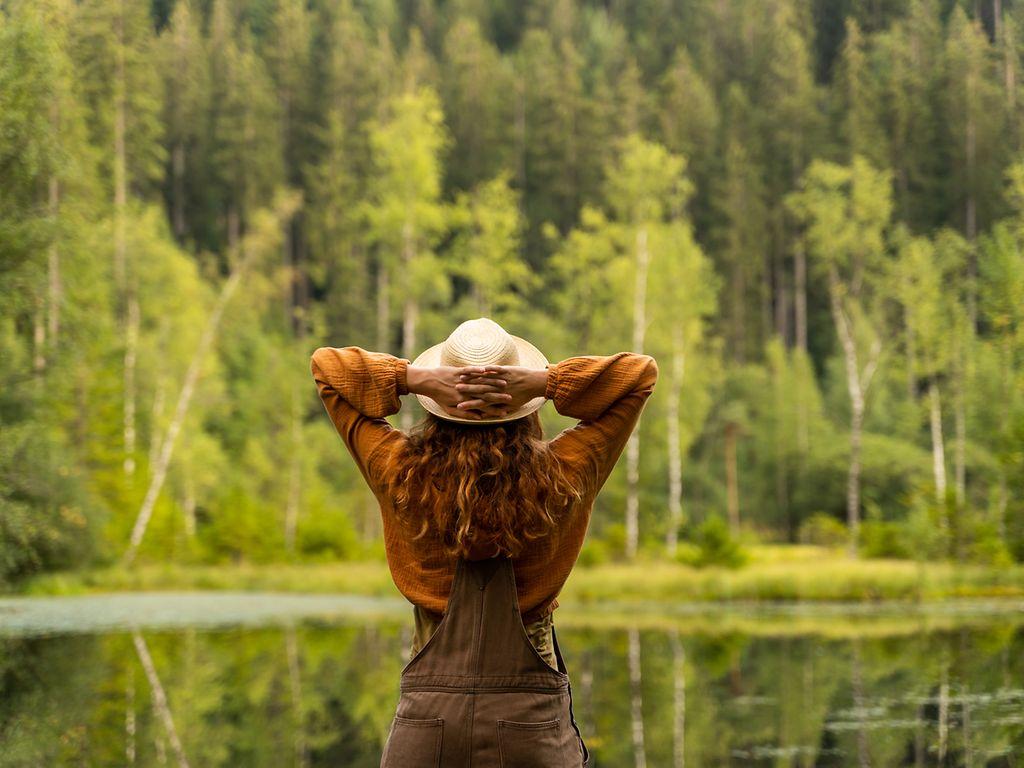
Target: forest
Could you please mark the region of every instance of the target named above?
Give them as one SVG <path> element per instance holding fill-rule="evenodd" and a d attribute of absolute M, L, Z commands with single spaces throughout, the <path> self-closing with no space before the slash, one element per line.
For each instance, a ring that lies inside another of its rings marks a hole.
<path fill-rule="evenodd" d="M 552 362 L 574 355 L 637 351 L 656 357 L 661 375 L 635 434 L 595 507 L 584 555 L 588 562 L 650 558 L 686 562 L 738 540 L 840 547 L 851 555 L 1009 566 L 1024 559 L 1024 5 L 1008 0 L 178 0 L 6 0 L 0 4 L 0 586 L 45 571 L 115 563 L 281 563 L 383 559 L 379 510 L 318 401 L 308 359 L 316 347 L 356 345 L 412 359 L 466 319 L 487 315 L 538 346 Z M 424 412 L 408 397 L 395 423 L 408 430 Z M 547 434 L 571 424 L 548 406 L 542 412 Z"/>

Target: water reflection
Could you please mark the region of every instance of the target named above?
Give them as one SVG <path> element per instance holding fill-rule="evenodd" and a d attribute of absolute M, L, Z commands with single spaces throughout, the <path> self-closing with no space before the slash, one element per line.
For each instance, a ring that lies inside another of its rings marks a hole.
<path fill-rule="evenodd" d="M 577 720 L 599 768 L 753 765 L 792 766 L 1024 766 L 1024 612 L 1013 610 L 938 617 L 824 614 L 760 616 L 736 610 L 668 617 L 657 611 L 620 618 L 558 612 L 559 636 L 571 674 Z M 408 658 L 412 621 L 388 608 L 373 615 L 300 616 L 295 610 L 282 610 L 280 624 L 255 626 L 236 616 L 225 620 L 115 628 L 107 625 L 72 634 L 63 626 L 17 624 L 0 604 L 0 766 L 354 766 L 376 767 L 397 701 L 399 672 Z M 274 615 L 264 600 L 261 616 Z"/>

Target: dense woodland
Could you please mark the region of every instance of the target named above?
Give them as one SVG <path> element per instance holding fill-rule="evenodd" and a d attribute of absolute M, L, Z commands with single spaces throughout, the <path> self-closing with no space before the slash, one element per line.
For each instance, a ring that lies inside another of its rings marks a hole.
<path fill-rule="evenodd" d="M 550 359 L 632 350 L 654 355 L 662 373 L 638 429 L 595 508 L 586 558 L 690 557 L 693 542 L 731 536 L 849 546 L 853 554 L 1007 563 L 1024 556 L 1024 5 L 1002 0 L 677 0 L 519 2 L 470 0 L 4 0 L 0 19 L 0 582 L 45 569 L 118 561 L 242 561 L 382 557 L 379 512 L 317 398 L 308 358 L 315 347 L 358 345 L 412 359 L 463 320 L 486 314 L 539 346 Z M 423 412 L 409 397 L 394 424 L 409 428 Z M 570 423 L 547 406 L 543 416 L 550 435 Z"/>

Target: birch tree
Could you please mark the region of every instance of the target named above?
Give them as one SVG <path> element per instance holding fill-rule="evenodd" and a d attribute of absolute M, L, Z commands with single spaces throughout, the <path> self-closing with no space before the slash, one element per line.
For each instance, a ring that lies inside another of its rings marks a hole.
<path fill-rule="evenodd" d="M 877 170 L 858 155 L 848 167 L 818 160 L 812 163 L 801 181 L 800 189 L 787 197 L 787 206 L 805 225 L 804 236 L 810 256 L 827 281 L 829 304 L 845 367 L 847 390 L 850 402 L 850 456 L 847 485 L 847 520 L 850 538 L 849 549 L 852 557 L 856 554 L 859 539 L 861 452 L 863 426 L 868 394 L 882 355 L 882 328 L 878 317 L 879 297 L 878 285 L 886 247 L 886 232 L 892 209 L 889 173 Z"/>
<path fill-rule="evenodd" d="M 158 176 L 163 162 L 162 148 L 159 141 L 163 128 L 158 118 L 161 98 L 160 82 L 150 60 L 153 53 L 154 35 L 146 7 L 142 4 L 115 2 L 111 0 L 90 0 L 80 5 L 74 26 L 76 63 L 80 68 L 90 106 L 90 121 L 95 143 L 104 148 L 105 170 L 110 170 L 113 221 L 113 272 L 121 303 L 120 313 L 123 332 L 123 468 L 126 481 L 130 484 L 135 474 L 137 425 L 136 408 L 138 393 L 136 373 L 140 327 L 140 313 L 135 269 L 140 260 L 127 252 L 127 230 L 129 213 L 129 188 L 143 189 Z"/>
<path fill-rule="evenodd" d="M 679 210 L 692 193 L 692 186 L 684 174 L 686 163 L 683 157 L 670 153 L 661 145 L 646 141 L 636 134 L 632 134 L 622 141 L 619 155 L 608 169 L 605 196 L 616 225 L 622 246 L 631 257 L 631 350 L 643 354 L 649 321 L 648 312 L 648 279 L 653 260 L 670 257 L 656 247 L 667 242 L 663 238 L 671 213 Z M 625 518 L 627 559 L 636 556 L 639 538 L 640 436 L 638 428 L 631 434 L 626 447 L 627 492 Z"/>
<path fill-rule="evenodd" d="M 436 254 L 436 246 L 448 223 L 448 209 L 441 199 L 441 156 L 449 141 L 438 96 L 431 87 L 423 86 L 397 94 L 389 103 L 385 117 L 372 123 L 369 133 L 375 168 L 368 201 L 362 208 L 368 237 L 377 247 L 378 269 L 401 275 L 395 295 L 402 312 L 402 356 L 411 360 L 417 355 L 418 328 L 422 306 L 447 299 L 446 267 Z M 412 409 L 402 409 L 401 420 L 403 430 L 412 427 Z"/>

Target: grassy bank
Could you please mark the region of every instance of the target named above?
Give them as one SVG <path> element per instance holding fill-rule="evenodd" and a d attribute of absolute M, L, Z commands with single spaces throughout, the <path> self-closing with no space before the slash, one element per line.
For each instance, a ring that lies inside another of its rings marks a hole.
<path fill-rule="evenodd" d="M 1024 566 L 998 567 L 890 560 L 850 560 L 842 552 L 813 547 L 754 547 L 750 563 L 736 570 L 715 567 L 699 568 L 662 562 L 643 562 L 575 568 L 560 597 L 562 606 L 610 601 L 670 603 L 716 601 L 931 601 L 962 597 L 1024 597 Z M 358 594 L 372 596 L 398 596 L 385 562 L 352 562 L 324 564 L 222 565 L 144 565 L 129 569 L 117 567 L 42 575 L 23 584 L 19 591 L 24 594 L 77 594 L 118 591 L 183 590 L 239 590 Z"/>

